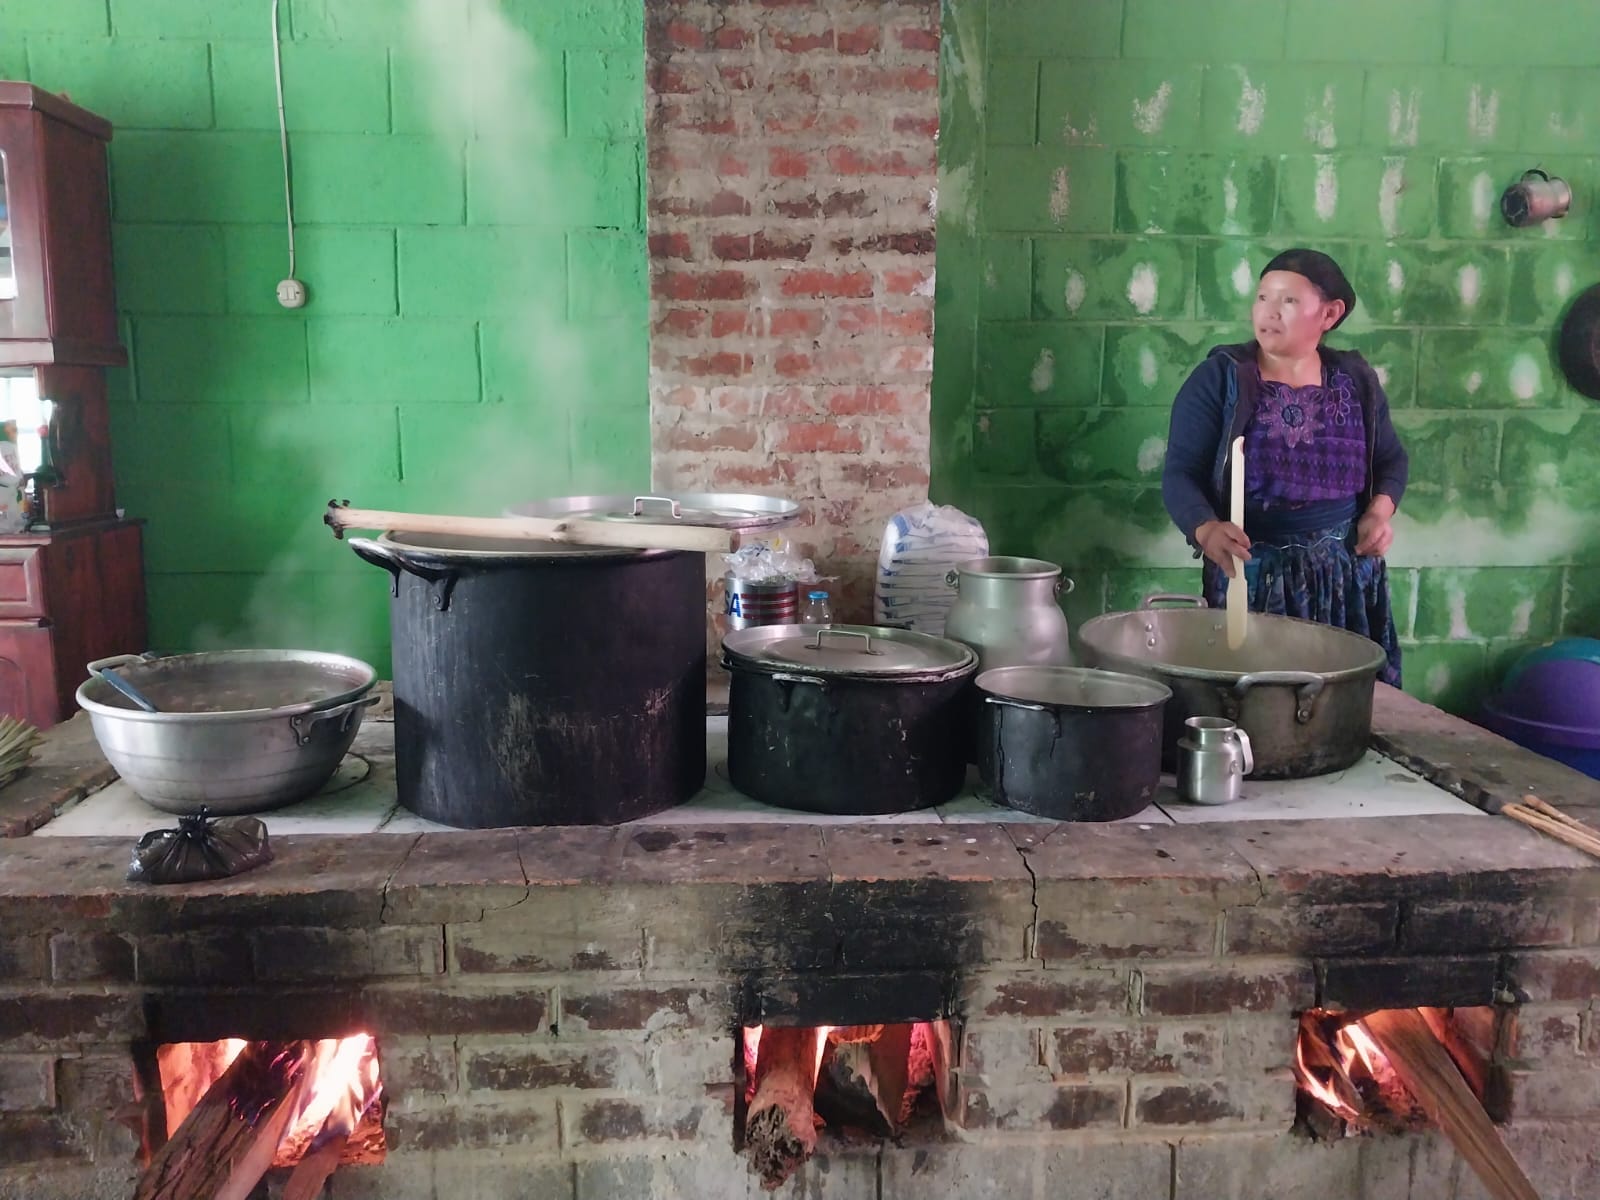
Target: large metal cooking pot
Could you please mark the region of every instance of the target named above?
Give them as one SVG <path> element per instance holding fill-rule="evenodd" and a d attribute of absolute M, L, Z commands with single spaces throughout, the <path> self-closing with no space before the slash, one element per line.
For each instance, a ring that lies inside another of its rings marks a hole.
<path fill-rule="evenodd" d="M 394 533 L 348 543 L 359 556 L 390 571 L 398 800 L 421 816 L 460 828 L 621 823 L 681 803 L 704 786 L 706 733 L 705 556 L 681 551 L 634 551 L 545 542 Z"/>
<path fill-rule="evenodd" d="M 1302 778 L 1344 769 L 1361 759 L 1370 742 L 1374 686 L 1385 657 L 1382 647 L 1360 635 L 1317 623 L 1274 615 L 1250 614 L 1246 642 L 1237 652 L 1227 647 L 1224 613 L 1206 608 L 1199 597 L 1158 595 L 1145 598 L 1140 611 L 1102 615 L 1085 623 L 1079 634 L 1084 661 L 1093 666 L 1147 676 L 1171 687 L 1174 696 L 1165 709 L 1164 761 L 1171 768 L 1186 719 L 1196 716 L 1224 717 L 1244 728 L 1254 746 L 1256 778 Z M 1181 604 L 1189 607 L 1157 608 L 1161 604 Z"/>
<path fill-rule="evenodd" d="M 1159 785 L 1164 706 L 1172 695 L 1167 686 L 1147 678 L 1108 671 L 1058 666 L 1011 666 L 981 672 L 975 683 L 984 700 L 979 739 L 979 775 L 998 803 L 1023 812 L 1063 821 L 1112 821 L 1135 815 L 1149 806 Z"/>
<path fill-rule="evenodd" d="M 146 658 L 130 655 L 90 663 L 91 672 L 112 668 L 161 710 L 145 712 L 96 673 L 75 694 L 108 761 L 141 797 L 163 811 L 188 815 L 207 807 L 216 816 L 261 811 L 286 805 L 317 791 L 334 772 L 357 733 L 376 675 L 371 665 L 341 655 L 294 650 L 242 650 Z"/>
<path fill-rule="evenodd" d="M 722 661 L 730 672 L 728 777 L 737 789 L 756 799 L 782 807 L 841 815 L 887 814 L 929 807 L 953 799 L 964 783 L 969 732 L 965 688 L 978 663 L 974 651 L 959 642 L 887 627 L 844 625 L 758 626 L 729 633 L 723 642 Z"/>

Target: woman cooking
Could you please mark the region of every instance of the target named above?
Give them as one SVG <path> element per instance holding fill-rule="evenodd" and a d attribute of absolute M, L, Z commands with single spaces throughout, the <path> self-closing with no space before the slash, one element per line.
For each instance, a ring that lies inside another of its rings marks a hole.
<path fill-rule="evenodd" d="M 1401 666 L 1384 557 L 1393 539 L 1391 521 L 1405 489 L 1409 459 L 1391 423 L 1388 401 L 1374 370 L 1359 353 L 1322 346 L 1322 336 L 1342 323 L 1356 303 L 1354 291 L 1334 259 L 1313 249 L 1293 249 L 1272 258 L 1261 274 L 1251 313 L 1253 341 L 1213 348 L 1180 389 L 1173 406 L 1163 477 L 1163 494 L 1168 513 L 1204 562 L 1203 589 L 1208 605 L 1223 606 L 1235 556 L 1244 561 L 1250 610 L 1318 621 L 1363 635 L 1382 645 L 1388 659 L 1379 679 L 1399 686 Z M 1229 488 L 1230 446 L 1244 437 L 1245 528 L 1220 517 Z"/>

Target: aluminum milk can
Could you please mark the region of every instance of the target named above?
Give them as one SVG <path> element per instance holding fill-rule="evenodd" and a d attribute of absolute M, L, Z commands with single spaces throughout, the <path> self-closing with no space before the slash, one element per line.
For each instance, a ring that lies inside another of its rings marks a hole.
<path fill-rule="evenodd" d="M 944 635 L 971 646 L 979 656 L 979 672 L 1005 666 L 1071 666 L 1072 662 L 1068 621 L 1056 599 L 1073 588 L 1072 580 L 1063 578 L 1062 567 L 1047 561 L 1022 557 L 996 556 L 965 561 L 947 575 L 946 582 L 959 593 L 948 617 Z"/>
<path fill-rule="evenodd" d="M 1240 798 L 1242 779 L 1254 770 L 1253 754 L 1248 734 L 1232 722 L 1222 718 L 1198 716 L 1185 720 L 1186 733 L 1178 742 L 1177 781 L 1179 794 L 1184 800 L 1198 804 L 1217 805 L 1230 803 Z"/>

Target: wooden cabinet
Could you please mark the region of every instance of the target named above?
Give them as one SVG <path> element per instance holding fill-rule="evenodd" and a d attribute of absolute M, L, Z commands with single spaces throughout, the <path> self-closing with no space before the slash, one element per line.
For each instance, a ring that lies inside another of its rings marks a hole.
<path fill-rule="evenodd" d="M 106 145 L 113 134 L 109 122 L 63 99 L 25 83 L 0 80 L 0 266 L 0 364 L 123 365 L 127 356 L 118 339 L 113 281 Z"/>
<path fill-rule="evenodd" d="M 27 84 L 0 80 L 0 710 L 45 728 L 71 715 L 87 661 L 147 648 L 141 522 L 125 519 L 115 505 L 105 368 L 127 361 L 118 337 L 113 286 L 106 151 L 112 127 L 100 117 Z M 26 480 L 26 525 L 18 532 L 17 479 Z"/>

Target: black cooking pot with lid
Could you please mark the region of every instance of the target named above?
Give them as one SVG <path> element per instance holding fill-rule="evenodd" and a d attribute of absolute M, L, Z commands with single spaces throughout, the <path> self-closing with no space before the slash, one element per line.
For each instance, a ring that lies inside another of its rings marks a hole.
<path fill-rule="evenodd" d="M 782 807 L 839 815 L 887 814 L 925 808 L 953 799 L 965 781 L 968 709 L 963 701 L 966 684 L 977 668 L 976 654 L 962 643 L 896 628 L 837 624 L 760 626 L 730 633 L 722 643 L 722 664 L 730 671 L 729 778 L 736 788 L 755 799 Z"/>

